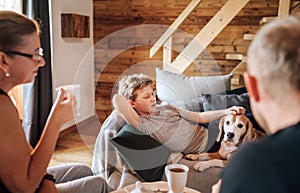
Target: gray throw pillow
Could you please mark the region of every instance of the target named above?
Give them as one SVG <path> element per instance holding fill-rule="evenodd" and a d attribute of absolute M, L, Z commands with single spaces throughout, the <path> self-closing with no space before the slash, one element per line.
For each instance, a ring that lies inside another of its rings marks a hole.
<path fill-rule="evenodd" d="M 200 112 L 204 111 L 203 106 L 203 101 L 202 97 L 197 97 L 197 98 L 182 100 L 180 101 L 170 102 L 170 104 L 183 109 L 196 112 Z"/>
<path fill-rule="evenodd" d="M 156 84 L 157 94 L 159 99 L 165 101 L 169 103 L 174 103 L 177 101 L 183 101 L 189 99 L 195 99 L 200 97 L 204 94 L 214 94 L 218 93 L 223 92 L 230 89 L 231 80 L 232 76 L 231 74 L 227 75 L 217 76 L 205 76 L 201 77 L 199 76 L 189 77 L 184 75 L 171 72 L 156 68 Z"/>
<path fill-rule="evenodd" d="M 219 110 L 228 108 L 232 106 L 242 106 L 246 109 L 246 113 L 250 113 L 251 111 L 250 106 L 249 97 L 248 93 L 244 93 L 240 95 L 234 94 L 225 95 L 217 94 L 215 95 L 205 94 L 202 96 L 203 104 L 204 111 Z"/>

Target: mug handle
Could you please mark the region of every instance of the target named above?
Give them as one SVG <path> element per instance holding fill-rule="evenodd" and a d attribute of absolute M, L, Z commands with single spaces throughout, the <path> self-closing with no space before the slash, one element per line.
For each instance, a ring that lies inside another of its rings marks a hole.
<path fill-rule="evenodd" d="M 169 173 L 168 166 L 166 166 L 165 169 L 165 174 L 167 179 L 168 179 Z"/>

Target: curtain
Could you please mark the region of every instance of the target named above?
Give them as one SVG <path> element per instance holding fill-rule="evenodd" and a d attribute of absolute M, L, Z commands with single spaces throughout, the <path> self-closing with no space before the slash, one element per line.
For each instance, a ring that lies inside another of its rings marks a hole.
<path fill-rule="evenodd" d="M 46 62 L 45 66 L 39 69 L 38 75 L 34 82 L 24 85 L 23 102 L 24 106 L 23 115 L 23 119 L 22 123 L 28 142 L 34 147 L 37 143 L 43 131 L 44 126 L 47 120 L 47 118 L 52 106 L 52 80 L 51 67 L 50 38 L 49 15 L 49 7 L 48 0 L 23 0 L 23 13 L 27 15 L 28 17 L 40 20 L 41 34 L 41 45 L 44 50 L 44 58 Z"/>

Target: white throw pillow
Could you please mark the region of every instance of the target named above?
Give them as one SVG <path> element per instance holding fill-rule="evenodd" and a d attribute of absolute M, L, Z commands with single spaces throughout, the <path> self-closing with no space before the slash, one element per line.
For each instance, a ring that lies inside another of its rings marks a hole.
<path fill-rule="evenodd" d="M 167 102 L 172 103 L 189 99 L 193 99 L 198 98 L 202 96 L 202 94 L 215 94 L 223 92 L 230 89 L 232 74 L 217 76 L 204 76 L 200 77 L 200 76 L 189 77 L 184 75 L 171 72 L 156 68 L 156 84 L 157 94 L 160 99 Z"/>

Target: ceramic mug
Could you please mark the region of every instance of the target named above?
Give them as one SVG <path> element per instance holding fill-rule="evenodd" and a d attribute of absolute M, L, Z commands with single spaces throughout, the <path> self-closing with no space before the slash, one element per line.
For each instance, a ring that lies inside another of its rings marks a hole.
<path fill-rule="evenodd" d="M 181 164 L 172 164 L 165 167 L 165 173 L 170 191 L 168 192 L 175 193 L 183 193 L 183 191 L 185 187 L 187 182 L 188 174 L 189 169 L 188 166 Z"/>

